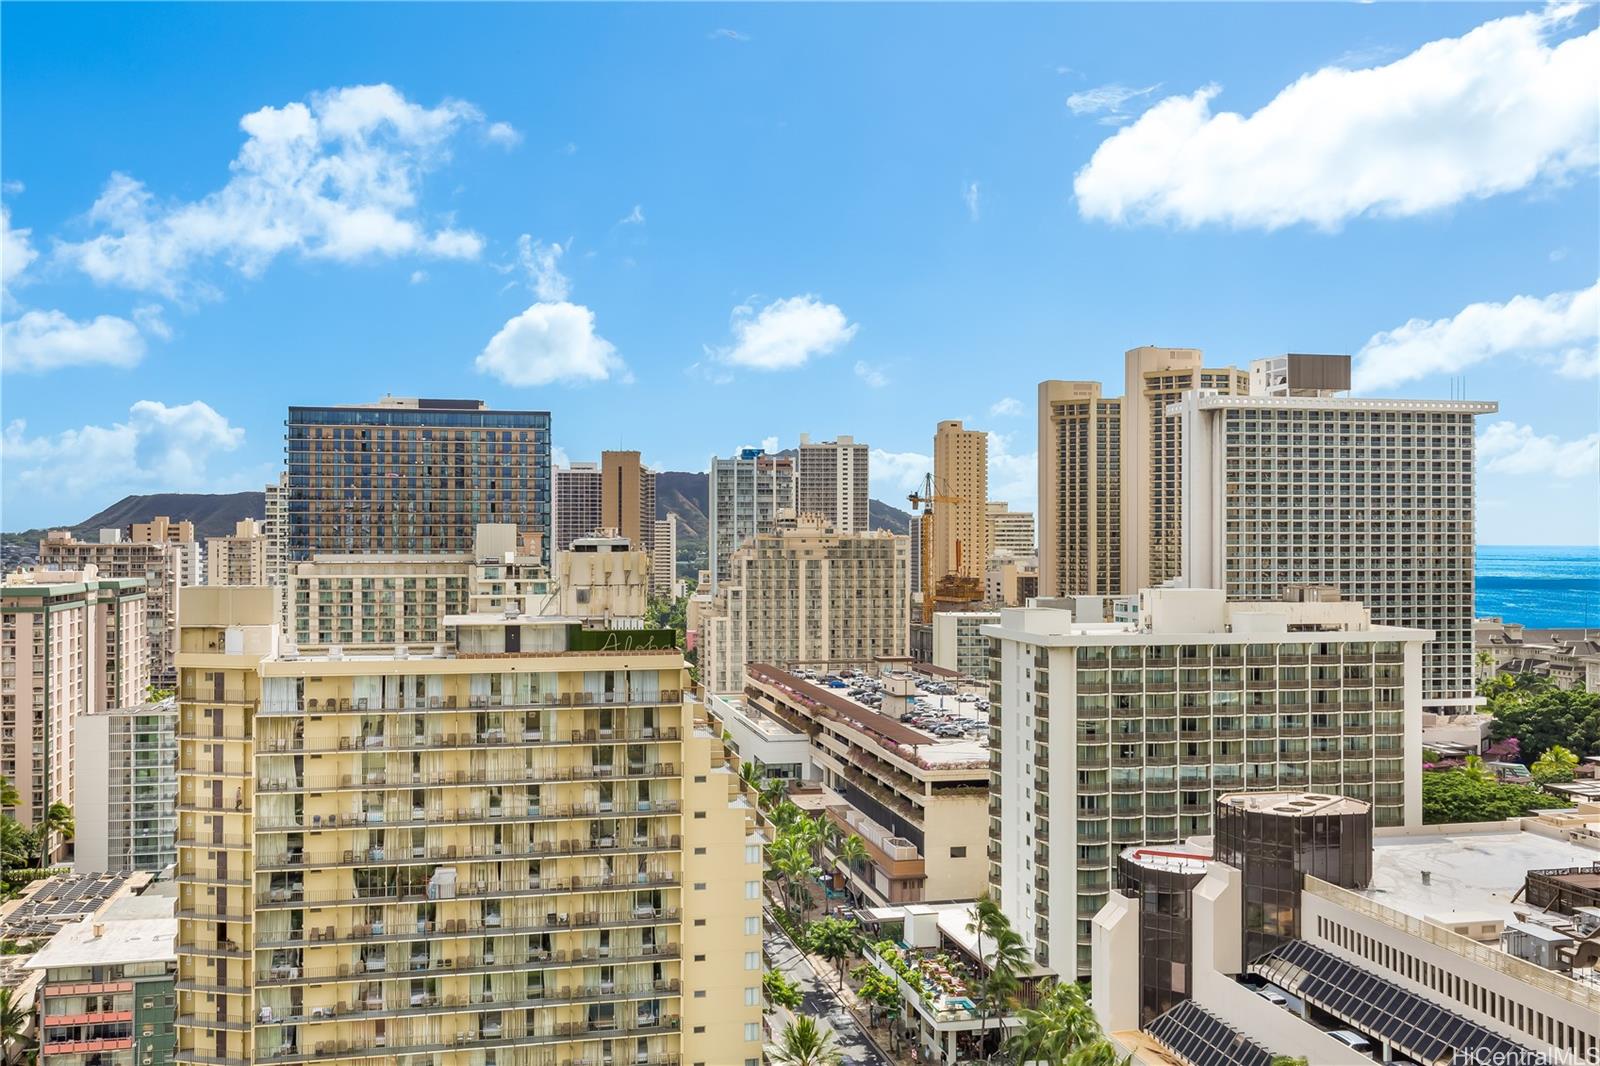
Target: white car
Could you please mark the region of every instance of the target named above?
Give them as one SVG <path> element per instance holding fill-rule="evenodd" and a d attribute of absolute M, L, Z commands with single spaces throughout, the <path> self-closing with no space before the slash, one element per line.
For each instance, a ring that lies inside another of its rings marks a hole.
<path fill-rule="evenodd" d="M 1282 993 L 1270 988 L 1257 990 L 1255 994 L 1272 1004 L 1281 1007 L 1286 1007 L 1288 1004 L 1288 1000 Z"/>

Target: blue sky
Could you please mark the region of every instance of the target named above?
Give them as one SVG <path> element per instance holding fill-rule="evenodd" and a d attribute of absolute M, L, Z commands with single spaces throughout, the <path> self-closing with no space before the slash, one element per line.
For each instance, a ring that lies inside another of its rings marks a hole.
<path fill-rule="evenodd" d="M 281 461 L 283 410 L 291 403 L 360 402 L 391 394 L 481 397 L 498 406 L 551 409 L 557 446 L 573 460 L 628 446 L 662 469 L 695 469 L 741 445 L 850 433 L 874 446 L 874 495 L 897 501 L 925 466 L 935 421 L 956 416 L 992 432 L 991 495 L 1032 506 L 1035 384 L 1042 378 L 1098 378 L 1119 393 L 1124 349 L 1146 343 L 1202 347 L 1217 365 L 1293 350 L 1357 353 L 1367 395 L 1448 397 L 1455 377 L 1501 411 L 1481 421 L 1480 538 L 1485 543 L 1596 543 L 1600 189 L 1596 180 L 1600 47 L 1596 10 L 1485 5 L 710 6 L 6 5 L 0 11 L 0 175 L 4 180 L 3 528 L 79 520 L 130 491 L 258 489 Z"/>

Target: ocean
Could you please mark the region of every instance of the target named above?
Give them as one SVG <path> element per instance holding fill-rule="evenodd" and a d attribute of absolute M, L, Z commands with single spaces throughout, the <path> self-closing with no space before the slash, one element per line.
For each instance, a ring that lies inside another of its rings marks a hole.
<path fill-rule="evenodd" d="M 1600 627 L 1600 546 L 1553 547 L 1549 546 L 1478 546 L 1476 556 L 1476 617 L 1495 616 L 1533 628 Z"/>

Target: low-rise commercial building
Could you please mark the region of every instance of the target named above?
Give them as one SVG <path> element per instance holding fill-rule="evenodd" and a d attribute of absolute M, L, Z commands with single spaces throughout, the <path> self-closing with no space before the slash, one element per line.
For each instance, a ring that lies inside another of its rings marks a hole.
<path fill-rule="evenodd" d="M 120 898 L 94 916 L 64 927 L 27 965 L 44 974 L 38 997 L 41 1027 L 39 1058 L 40 1066 L 165 1066 L 175 1062 L 176 956 L 174 945 L 178 923 L 173 914 L 175 898 L 167 894 Z"/>
<path fill-rule="evenodd" d="M 1594 879 L 1594 851 L 1501 823 L 1433 829 L 1374 829 L 1366 803 L 1316 792 L 1225 796 L 1218 804 L 1217 834 L 1174 857 L 1153 852 L 1135 876 L 1124 876 L 1093 922 L 1093 1005 L 1102 1024 L 1140 1063 L 1219 1062 L 1266 1065 L 1274 1055 L 1302 1056 L 1314 1063 L 1351 1066 L 1378 1060 L 1423 1063 L 1588 1061 L 1600 1051 L 1600 913 L 1562 901 L 1561 880 Z M 1223 1058 L 1206 1058 L 1206 1048 L 1229 1050 Z"/>
<path fill-rule="evenodd" d="M 1477 619 L 1474 623 L 1474 639 L 1476 676 L 1480 682 L 1501 673 L 1526 674 L 1547 678 L 1560 689 L 1600 692 L 1600 629 L 1528 629 L 1519 623 L 1509 623 L 1498 617 Z"/>
<path fill-rule="evenodd" d="M 160 701 L 90 712 L 77 718 L 75 797 L 73 805 L 75 824 L 74 868 L 81 872 L 159 872 L 176 861 L 177 777 L 176 703 L 171 697 Z"/>
<path fill-rule="evenodd" d="M 652 562 L 646 552 L 635 549 L 627 538 L 603 532 L 574 540 L 569 550 L 557 553 L 554 587 L 557 598 L 553 613 L 571 617 L 618 622 L 643 619 L 648 604 Z"/>
<path fill-rule="evenodd" d="M 1012 923 L 1024 936 L 1038 961 L 1069 974 L 1089 974 L 1090 920 L 1107 899 L 1117 851 L 1129 845 L 1160 845 L 1210 833 L 1213 798 L 1225 792 L 1308 787 L 1371 802 L 1380 826 L 1417 825 L 1421 823 L 1420 656 L 1428 631 L 1374 625 L 1361 604 L 1318 599 L 1326 590 L 1296 590 L 1301 600 L 1231 604 L 1216 590 L 1145 589 L 1138 623 L 1077 622 L 1070 611 L 1044 607 L 1005 609 L 999 624 L 986 629 L 998 653 L 991 669 L 990 747 L 992 765 L 990 881 Z"/>
<path fill-rule="evenodd" d="M 747 671 L 742 704 L 747 713 L 773 719 L 810 741 L 810 761 L 821 784 L 844 799 L 866 821 L 854 822 L 841 812 L 842 828 L 862 836 L 872 857 L 866 869 L 855 871 L 852 880 L 857 894 L 882 902 L 973 899 L 984 890 L 986 878 L 984 852 L 987 830 L 988 758 L 978 740 L 937 738 L 771 664 L 752 664 Z M 918 887 L 904 863 L 922 863 L 926 880 Z"/>

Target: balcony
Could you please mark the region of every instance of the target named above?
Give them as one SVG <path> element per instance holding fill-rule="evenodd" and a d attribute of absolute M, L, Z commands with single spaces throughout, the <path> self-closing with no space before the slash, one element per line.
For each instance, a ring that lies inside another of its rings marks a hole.
<path fill-rule="evenodd" d="M 589 985 L 548 986 L 540 990 L 530 988 L 528 996 L 514 998 L 485 993 L 409 996 L 397 996 L 398 1000 L 421 1000 L 402 1006 L 387 1006 L 382 996 L 329 1006 L 313 1007 L 308 1013 L 280 1015 L 266 1007 L 255 1023 L 261 1025 L 297 1025 L 349 1020 L 366 1020 L 465 1012 L 477 1008 L 491 1010 L 515 1010 L 544 1008 L 592 1002 L 680 996 L 682 983 L 676 978 L 620 985 L 613 981 Z M 204 1024 L 204 1019 L 186 1019 L 180 1015 L 179 1024 Z"/>
<path fill-rule="evenodd" d="M 256 757 L 275 754 L 320 754 L 437 751 L 457 749 L 516 748 L 537 744 L 543 747 L 602 744 L 675 742 L 681 739 L 677 726 L 668 728 L 555 730 L 499 730 L 475 733 L 440 733 L 423 738 L 401 735 L 341 736 L 336 744 L 308 744 L 304 738 L 276 738 L 262 737 L 256 748 Z"/>
<path fill-rule="evenodd" d="M 372 943 L 400 943 L 422 939 L 431 942 L 463 937 L 502 936 L 537 934 L 594 928 L 623 928 L 676 923 L 682 919 L 679 908 L 637 907 L 630 911 L 549 912 L 536 922 L 508 925 L 495 920 L 469 919 L 450 919 L 438 922 L 420 921 L 392 930 L 384 923 L 355 924 L 343 929 L 334 926 L 316 927 L 292 930 L 282 937 L 257 936 L 257 948 L 285 947 L 309 944 Z"/>
<path fill-rule="evenodd" d="M 255 973 L 254 980 L 257 987 L 278 987 L 313 984 L 331 984 L 348 982 L 409 981 L 420 977 L 485 974 L 677 959 L 680 955 L 679 944 L 652 945 L 646 944 L 628 948 L 615 947 L 602 950 L 599 946 L 568 950 L 544 951 L 506 951 L 497 953 L 434 957 L 425 953 L 415 957 L 397 952 L 391 961 L 384 955 L 334 966 L 311 967 L 277 965 Z"/>
<path fill-rule="evenodd" d="M 681 850 L 682 836 L 655 836 L 642 843 L 626 843 L 612 838 L 547 840 L 533 842 L 520 849 L 499 845 L 474 849 L 454 845 L 425 848 L 369 848 L 309 856 L 301 852 L 284 852 L 262 855 L 257 868 L 262 872 L 312 868 L 327 869 L 376 865 L 401 866 L 410 864 L 435 865 L 441 863 L 495 861 L 629 854 Z"/>
<path fill-rule="evenodd" d="M 492 882 L 476 881 L 456 884 L 454 896 L 430 895 L 429 886 L 409 887 L 386 893 L 353 894 L 344 892 L 307 894 L 301 887 L 277 888 L 257 893 L 256 904 L 259 908 L 300 908 L 307 904 L 326 905 L 370 905 L 388 903 L 420 903 L 452 898 L 508 898 L 568 894 L 576 892 L 595 891 L 619 893 L 658 887 L 675 886 L 681 882 L 678 871 L 650 871 L 630 876 L 604 875 L 524 879 Z"/>
<path fill-rule="evenodd" d="M 487 1036 L 470 1029 L 459 1030 L 453 1040 L 426 1044 L 404 1043 L 397 1039 L 392 1043 L 380 1037 L 368 1044 L 339 1041 L 318 1042 L 305 1049 L 289 1046 L 275 1053 L 267 1052 L 257 1057 L 256 1061 L 283 1064 L 330 1061 L 355 1058 L 390 1062 L 403 1055 L 428 1055 L 447 1052 L 466 1052 L 539 1043 L 569 1043 L 606 1040 L 629 1035 L 645 1036 L 678 1031 L 678 1017 L 673 1015 L 649 1018 L 550 1023 L 529 1030 L 524 1022 L 507 1022 L 496 1036 Z M 215 1061 L 202 1056 L 197 1062 Z"/>
<path fill-rule="evenodd" d="M 270 793 L 318 792 L 349 790 L 364 791 L 462 787 L 669 777 L 680 776 L 677 763 L 632 764 L 627 767 L 609 766 L 525 768 L 519 773 L 504 771 L 495 774 L 460 771 L 448 774 L 431 773 L 395 775 L 392 783 L 383 772 L 362 775 L 348 774 L 332 777 L 297 780 L 284 778 L 257 780 L 257 792 Z"/>
<path fill-rule="evenodd" d="M 628 803 L 544 804 L 518 809 L 509 807 L 482 809 L 415 808 L 407 806 L 371 811 L 358 810 L 346 815 L 302 815 L 300 822 L 257 822 L 257 833 L 358 829 L 362 830 L 422 828 L 432 825 L 517 824 L 649 815 L 674 816 L 682 811 L 678 799 Z"/>
<path fill-rule="evenodd" d="M 370 700 L 333 697 L 324 699 L 312 698 L 299 705 L 259 708 L 259 716 L 287 716 L 351 714 L 371 715 L 375 714 L 411 716 L 433 714 L 457 714 L 476 711 L 499 712 L 553 708 L 619 708 L 675 705 L 682 702 L 682 690 L 662 689 L 653 697 L 643 694 L 595 692 L 564 693 L 534 700 L 508 702 L 488 696 L 473 696 L 463 702 L 454 696 L 430 697 L 425 704 L 406 706 L 375 706 Z M 212 702 L 206 695 L 192 697 L 193 702 Z"/>

